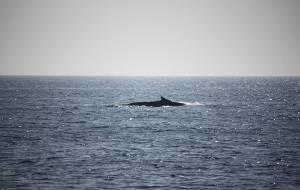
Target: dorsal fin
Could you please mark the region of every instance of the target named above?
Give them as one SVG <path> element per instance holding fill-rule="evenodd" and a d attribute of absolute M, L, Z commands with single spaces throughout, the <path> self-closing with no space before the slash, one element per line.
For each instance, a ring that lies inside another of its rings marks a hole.
<path fill-rule="evenodd" d="M 169 101 L 167 102 L 171 101 L 161 96 L 161 101 L 166 101 L 164 102 Z"/>

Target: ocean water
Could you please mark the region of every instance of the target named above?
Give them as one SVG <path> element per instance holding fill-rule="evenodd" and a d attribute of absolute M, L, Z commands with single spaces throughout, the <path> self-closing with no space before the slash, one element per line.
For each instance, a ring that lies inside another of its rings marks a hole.
<path fill-rule="evenodd" d="M 199 189 L 203 190 L 214 189 L 286 189 L 300 190 L 300 78 L 276 77 L 172 77 L 51 77 L 9 77 L 1 76 L 0 84 L 0 189 Z M 178 107 L 129 107 L 121 104 L 136 101 L 152 101 L 160 99 L 160 95 L 175 101 L 185 102 L 189 105 Z"/>

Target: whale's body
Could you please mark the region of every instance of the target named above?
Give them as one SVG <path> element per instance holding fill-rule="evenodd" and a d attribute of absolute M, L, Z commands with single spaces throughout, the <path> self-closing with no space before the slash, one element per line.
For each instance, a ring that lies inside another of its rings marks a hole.
<path fill-rule="evenodd" d="M 135 102 L 127 104 L 127 105 L 132 106 L 147 106 L 154 107 L 171 106 L 181 106 L 185 105 L 184 103 L 176 102 L 174 102 L 165 98 L 161 96 L 161 100 L 159 101 L 142 102 Z"/>

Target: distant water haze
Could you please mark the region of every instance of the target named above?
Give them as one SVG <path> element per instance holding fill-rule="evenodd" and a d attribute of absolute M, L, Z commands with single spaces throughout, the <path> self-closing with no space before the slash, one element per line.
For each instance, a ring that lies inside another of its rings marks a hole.
<path fill-rule="evenodd" d="M 35 0 L 20 1 L 16 0 L 0 0 L 0 75 L 7 75 L 15 74 L 20 75 L 224 75 L 300 75 L 300 0 L 250 0 L 246 1 L 234 0 L 109 0 L 45 0 L 41 1 Z"/>

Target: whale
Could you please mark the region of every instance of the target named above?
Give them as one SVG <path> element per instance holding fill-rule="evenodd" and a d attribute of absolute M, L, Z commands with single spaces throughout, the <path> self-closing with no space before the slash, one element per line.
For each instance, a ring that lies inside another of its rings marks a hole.
<path fill-rule="evenodd" d="M 132 106 L 145 106 L 154 107 L 171 106 L 181 106 L 185 105 L 184 103 L 176 102 L 169 100 L 161 96 L 161 100 L 160 101 L 156 101 L 140 102 L 133 102 L 125 105 Z"/>

